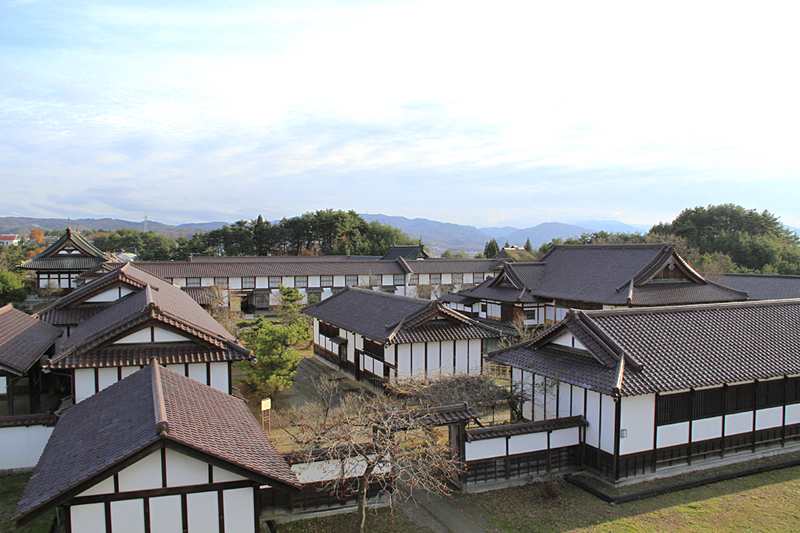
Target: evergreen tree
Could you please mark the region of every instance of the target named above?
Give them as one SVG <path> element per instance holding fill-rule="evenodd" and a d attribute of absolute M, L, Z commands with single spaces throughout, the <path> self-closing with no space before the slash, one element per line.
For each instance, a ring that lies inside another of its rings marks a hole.
<path fill-rule="evenodd" d="M 494 259 L 499 251 L 499 246 L 494 238 L 486 243 L 484 250 L 484 256 L 489 259 Z"/>
<path fill-rule="evenodd" d="M 529 238 L 527 238 L 524 248 L 527 252 L 532 253 L 533 253 L 533 248 Z"/>

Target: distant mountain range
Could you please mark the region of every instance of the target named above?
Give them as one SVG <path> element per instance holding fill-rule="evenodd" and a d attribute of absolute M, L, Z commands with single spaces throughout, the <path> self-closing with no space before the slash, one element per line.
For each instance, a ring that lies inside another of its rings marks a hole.
<path fill-rule="evenodd" d="M 473 226 L 445 223 L 421 218 L 409 219 L 404 217 L 375 214 L 360 214 L 365 220 L 389 224 L 400 229 L 414 238 L 419 238 L 434 251 L 463 249 L 468 252 L 482 252 L 486 243 L 494 237 L 501 248 L 507 241 L 510 245 L 523 246 L 529 237 L 534 249 L 555 238 L 566 238 L 579 236 L 583 233 L 596 231 L 642 233 L 648 231 L 650 226 L 635 226 L 616 221 L 587 221 L 576 224 L 567 224 L 555 222 L 548 222 L 524 229 L 509 227 L 497 227 L 477 228 Z"/>
<path fill-rule="evenodd" d="M 603 231 L 612 232 L 646 232 L 650 227 L 629 225 L 616 221 L 587 221 L 571 224 L 548 222 L 524 229 L 520 229 L 508 226 L 480 228 L 419 218 L 411 219 L 405 217 L 376 214 L 361 214 L 368 222 L 375 221 L 396 227 L 414 238 L 420 238 L 435 253 L 449 249 L 455 252 L 460 249 L 473 253 L 483 251 L 486 243 L 493 238 L 502 246 L 507 242 L 513 246 L 523 246 L 528 238 L 535 249 L 555 238 L 566 238 L 578 236 L 585 232 Z M 145 230 L 145 221 L 134 222 L 111 218 L 93 219 L 71 219 L 15 217 L 0 217 L 0 233 L 15 233 L 27 236 L 34 227 L 46 231 L 65 229 L 69 223 L 73 229 L 95 230 L 99 229 L 112 230 L 123 228 Z M 190 237 L 198 231 L 210 231 L 228 224 L 220 221 L 171 225 L 149 220 L 146 228 L 158 234 L 176 238 L 181 236 Z"/>

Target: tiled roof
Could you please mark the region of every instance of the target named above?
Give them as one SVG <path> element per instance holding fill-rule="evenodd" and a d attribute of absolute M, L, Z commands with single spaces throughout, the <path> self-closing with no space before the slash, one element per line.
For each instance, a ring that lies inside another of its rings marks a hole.
<path fill-rule="evenodd" d="M 442 426 L 456 423 L 469 421 L 475 419 L 479 416 L 476 411 L 469 407 L 467 403 L 456 404 L 426 408 L 421 408 L 403 411 L 399 411 L 388 417 L 396 419 L 400 423 L 405 420 L 414 420 L 415 424 L 438 426 Z"/>
<path fill-rule="evenodd" d="M 618 392 L 623 396 L 663 392 L 800 373 L 800 345 L 796 342 L 800 328 L 800 299 L 666 307 L 574 312 L 561 323 L 532 341 L 491 353 L 492 360 L 609 394 Z M 565 329 L 580 336 L 588 350 L 566 348 L 549 342 Z"/>
<path fill-rule="evenodd" d="M 52 326 L 13 308 L 12 303 L 0 308 L 0 370 L 6 370 L 22 376 L 54 343 L 61 333 L 59 329 Z"/>
<path fill-rule="evenodd" d="M 322 321 L 359 334 L 379 343 L 401 343 L 476 338 L 500 337 L 500 332 L 495 330 L 446 307 L 439 302 L 394 295 L 376 291 L 349 287 L 325 300 L 304 308 L 303 312 Z"/>
<path fill-rule="evenodd" d="M 764 300 L 794 298 L 800 297 L 800 276 L 786 275 L 740 274 L 711 274 L 707 275 L 722 285 L 746 292 L 749 300 Z"/>
<path fill-rule="evenodd" d="M 475 428 L 466 430 L 466 442 L 472 442 L 482 440 L 514 436 L 559 430 L 575 427 L 581 427 L 589 425 L 584 417 L 579 415 L 570 417 L 498 426 L 491 426 L 480 428 Z"/>
<path fill-rule="evenodd" d="M 83 272 L 77 276 L 77 279 L 84 280 L 90 280 L 98 278 L 110 271 L 117 269 L 123 266 L 126 262 L 120 262 L 106 261 L 93 268 Z"/>
<path fill-rule="evenodd" d="M 197 303 L 202 306 L 210 306 L 216 297 L 216 293 L 213 287 L 181 287 L 181 290 L 190 296 Z"/>
<path fill-rule="evenodd" d="M 249 411 L 240 400 L 164 368 L 152 364 L 69 409 L 62 415 L 16 508 L 12 520 L 30 518 L 51 507 L 60 505 L 124 468 L 126 459 L 165 447 L 181 451 L 186 447 L 199 452 L 211 463 L 231 470 L 257 482 L 282 487 L 298 487 L 297 479 Z"/>
<path fill-rule="evenodd" d="M 201 261 L 196 258 L 192 261 L 136 262 L 137 267 L 163 278 L 209 277 L 255 277 L 278 276 L 396 274 L 406 274 L 409 267 L 412 273 L 456 273 L 489 272 L 493 260 L 451 259 L 429 259 L 422 261 L 403 261 L 402 258 L 394 261 L 386 261 L 370 259 L 355 259 L 345 260 L 338 258 L 343 256 L 275 257 L 270 256 L 253 258 L 227 257 L 207 258 Z"/>
<path fill-rule="evenodd" d="M 62 309 L 51 307 L 42 310 L 39 315 L 42 321 L 46 322 L 53 325 L 77 325 L 110 307 L 113 303 L 110 302 L 106 303 L 86 304 L 73 307 L 66 307 Z"/>
<path fill-rule="evenodd" d="M 140 292 L 128 295 L 104 310 L 81 323 L 63 345 L 61 352 L 50 361 L 50 365 L 55 368 L 87 366 L 79 361 L 94 357 L 93 353 L 107 344 L 146 323 L 159 322 L 170 329 L 177 329 L 204 346 L 210 346 L 234 356 L 231 360 L 245 359 L 251 357 L 251 352 L 243 347 L 217 322 L 188 295 L 176 287 L 162 280 L 158 286 L 146 285 Z M 117 275 L 116 271 L 108 275 Z"/>
<path fill-rule="evenodd" d="M 31 270 L 55 271 L 62 270 L 70 271 L 81 270 L 87 270 L 96 266 L 105 260 L 105 254 L 88 241 L 79 232 L 69 229 L 54 243 L 32 258 L 22 263 L 21 268 Z M 65 255 L 56 255 L 59 250 L 70 244 L 81 253 L 72 257 Z"/>
<path fill-rule="evenodd" d="M 506 302 L 533 302 L 559 300 L 590 302 L 597 305 L 640 306 L 653 306 L 738 301 L 747 300 L 747 294 L 705 279 L 683 260 L 670 243 L 657 244 L 611 245 L 554 245 L 538 263 L 524 263 L 504 264 L 498 276 L 460 294 L 479 299 Z M 684 278 L 661 279 L 656 276 L 666 269 L 676 268 L 683 272 Z"/>
<path fill-rule="evenodd" d="M 390 250 L 380 259 L 385 260 L 396 260 L 401 257 L 406 260 L 415 260 L 420 257 L 427 258 L 428 256 L 424 251 L 423 244 L 413 245 L 392 246 Z"/>
<path fill-rule="evenodd" d="M 83 352 L 71 352 L 50 362 L 50 366 L 57 369 L 82 368 L 121 367 L 130 366 L 145 366 L 154 358 L 162 365 L 221 362 L 245 360 L 251 357 L 247 350 L 230 347 L 210 347 L 188 342 L 182 343 L 120 344 L 107 346 L 98 350 Z"/>

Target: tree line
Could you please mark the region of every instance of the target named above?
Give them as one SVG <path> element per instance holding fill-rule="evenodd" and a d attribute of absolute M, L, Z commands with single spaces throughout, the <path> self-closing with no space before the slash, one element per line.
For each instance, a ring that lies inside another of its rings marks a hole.
<path fill-rule="evenodd" d="M 190 238 L 180 237 L 174 240 L 151 231 L 146 233 L 130 229 L 119 229 L 113 232 L 94 232 L 94 245 L 104 251 L 124 251 L 137 254 L 140 260 L 182 260 L 194 255 L 205 256 L 330 255 L 383 255 L 394 245 L 409 245 L 417 242 L 395 227 L 377 222 L 367 222 L 353 210 L 345 211 L 328 209 L 310 212 L 274 223 L 264 220 L 261 215 L 252 220 L 240 220 L 230 225 L 208 232 L 199 232 Z"/>

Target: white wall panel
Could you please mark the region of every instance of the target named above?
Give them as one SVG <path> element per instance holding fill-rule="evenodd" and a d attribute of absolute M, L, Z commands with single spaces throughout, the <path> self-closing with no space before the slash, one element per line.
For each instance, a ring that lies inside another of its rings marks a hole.
<path fill-rule="evenodd" d="M 616 402 L 610 396 L 602 396 L 602 422 L 601 449 L 608 453 L 614 453 L 615 439 Z"/>
<path fill-rule="evenodd" d="M 143 533 L 145 525 L 144 522 L 144 502 L 140 499 L 117 501 L 111 503 L 111 530 L 115 533 Z"/>
<path fill-rule="evenodd" d="M 113 476 L 110 476 L 96 484 L 78 495 L 79 497 L 103 494 L 110 494 L 115 492 Z"/>
<path fill-rule="evenodd" d="M 35 467 L 54 428 L 41 426 L 13 427 L 0 428 L 0 470 L 22 468 L 31 468 Z"/>
<path fill-rule="evenodd" d="M 411 348 L 412 353 L 411 362 L 411 374 L 415 377 L 420 377 L 424 376 L 425 360 L 425 343 L 412 343 Z"/>
<path fill-rule="evenodd" d="M 467 373 L 469 369 L 468 364 L 468 342 L 465 340 L 457 340 L 455 344 L 456 350 L 456 367 L 455 369 L 456 373 Z"/>
<path fill-rule="evenodd" d="M 179 334 L 165 329 L 159 328 L 154 328 L 154 342 L 182 342 L 186 341 L 188 337 Z"/>
<path fill-rule="evenodd" d="M 439 355 L 441 369 L 443 374 L 451 375 L 455 372 L 454 349 L 454 343 L 449 341 L 440 342 Z"/>
<path fill-rule="evenodd" d="M 118 476 L 119 482 L 119 488 L 121 492 L 161 488 L 162 482 L 161 451 L 158 450 L 137 462 L 119 472 Z"/>
<path fill-rule="evenodd" d="M 97 368 L 98 375 L 98 379 L 99 389 L 102 390 L 115 383 L 118 381 L 118 369 L 115 367 Z"/>
<path fill-rule="evenodd" d="M 756 429 L 758 430 L 776 427 L 780 427 L 783 422 L 783 406 L 757 410 L 756 413 Z"/>
<path fill-rule="evenodd" d="M 155 497 L 149 499 L 151 526 L 151 533 L 179 533 L 183 530 L 182 523 L 181 495 L 172 495 L 170 496 Z"/>
<path fill-rule="evenodd" d="M 792 404 L 786 406 L 786 424 L 789 425 L 800 423 L 800 404 Z"/>
<path fill-rule="evenodd" d="M 188 377 L 197 381 L 204 384 L 207 384 L 207 368 L 205 363 L 194 363 L 188 365 Z"/>
<path fill-rule="evenodd" d="M 151 328 L 146 327 L 130 334 L 117 340 L 112 344 L 130 344 L 151 343 Z"/>
<path fill-rule="evenodd" d="M 568 446 L 576 445 L 580 443 L 580 439 L 579 434 L 580 428 L 569 428 L 554 431 L 551 433 L 550 440 L 550 447 L 553 449 Z"/>
<path fill-rule="evenodd" d="M 697 420 L 692 422 L 692 441 L 695 442 L 721 437 L 722 433 L 722 416 Z"/>
<path fill-rule="evenodd" d="M 213 478 L 213 482 L 216 483 L 245 480 L 246 478 L 234 473 L 224 469 L 214 466 L 212 474 Z"/>
<path fill-rule="evenodd" d="M 230 393 L 229 386 L 229 381 L 228 377 L 229 373 L 229 363 L 225 362 L 216 362 L 210 364 L 210 370 L 211 374 L 210 379 L 210 386 L 225 393 Z"/>
<path fill-rule="evenodd" d="M 121 368 L 121 374 L 123 379 L 128 376 L 133 374 L 141 369 L 141 367 L 135 366 L 127 366 Z"/>
<path fill-rule="evenodd" d="M 580 415 L 584 415 L 584 395 L 585 389 L 577 386 L 572 386 L 572 408 L 571 415 L 574 416 Z"/>
<path fill-rule="evenodd" d="M 509 454 L 511 455 L 547 449 L 547 432 L 543 432 L 539 433 L 515 436 L 509 437 Z"/>
<path fill-rule="evenodd" d="M 558 417 L 567 417 L 571 416 L 570 408 L 571 400 L 571 386 L 561 381 L 558 386 Z"/>
<path fill-rule="evenodd" d="M 219 520 L 218 497 L 217 492 L 205 492 L 201 493 L 187 494 L 188 524 L 188 530 L 192 533 L 219 533 Z"/>
<path fill-rule="evenodd" d="M 402 379 L 408 377 L 411 373 L 411 345 L 407 344 L 397 345 L 398 360 L 397 365 L 398 378 Z"/>
<path fill-rule="evenodd" d="M 103 503 L 94 503 L 96 504 L 75 505 L 70 507 L 70 515 L 71 527 L 73 532 L 88 533 L 106 533 L 105 512 L 105 508 Z"/>
<path fill-rule="evenodd" d="M 466 460 L 469 461 L 495 457 L 505 456 L 506 450 L 506 438 L 497 438 L 470 442 L 466 443 L 465 447 L 466 455 Z"/>
<path fill-rule="evenodd" d="M 681 423 L 660 426 L 658 427 L 657 442 L 657 447 L 660 448 L 688 443 L 689 431 L 689 422 L 683 422 Z"/>
<path fill-rule="evenodd" d="M 178 486 L 203 484 L 208 483 L 208 464 L 169 449 L 166 450 L 167 474 L 167 487 L 173 487 Z"/>
<path fill-rule="evenodd" d="M 531 393 L 533 397 L 533 421 L 537 421 L 544 420 L 545 414 L 545 405 L 547 401 L 545 397 L 544 382 L 544 377 L 540 375 L 535 375 Z"/>
<path fill-rule="evenodd" d="M 76 402 L 79 402 L 96 393 L 95 386 L 95 382 L 94 369 L 88 368 L 90 369 L 76 369 L 74 372 L 75 392 Z"/>
<path fill-rule="evenodd" d="M 634 453 L 652 449 L 653 443 L 655 394 L 626 397 L 621 399 L 621 420 L 620 429 L 626 429 L 628 437 L 620 439 L 620 455 Z"/>
<path fill-rule="evenodd" d="M 586 398 L 586 412 L 585 416 L 588 423 L 586 430 L 586 444 L 594 447 L 598 447 L 599 441 L 599 401 L 600 397 L 599 393 L 592 391 L 588 391 Z"/>
<path fill-rule="evenodd" d="M 224 517 L 225 532 L 246 533 L 255 533 L 255 525 L 254 518 L 255 514 L 253 489 L 249 488 L 242 488 L 238 489 L 226 490 L 223 493 Z"/>
<path fill-rule="evenodd" d="M 748 432 L 752 431 L 752 412 L 744 412 L 728 415 L 726 416 L 725 429 L 725 435 L 731 435 Z"/>

